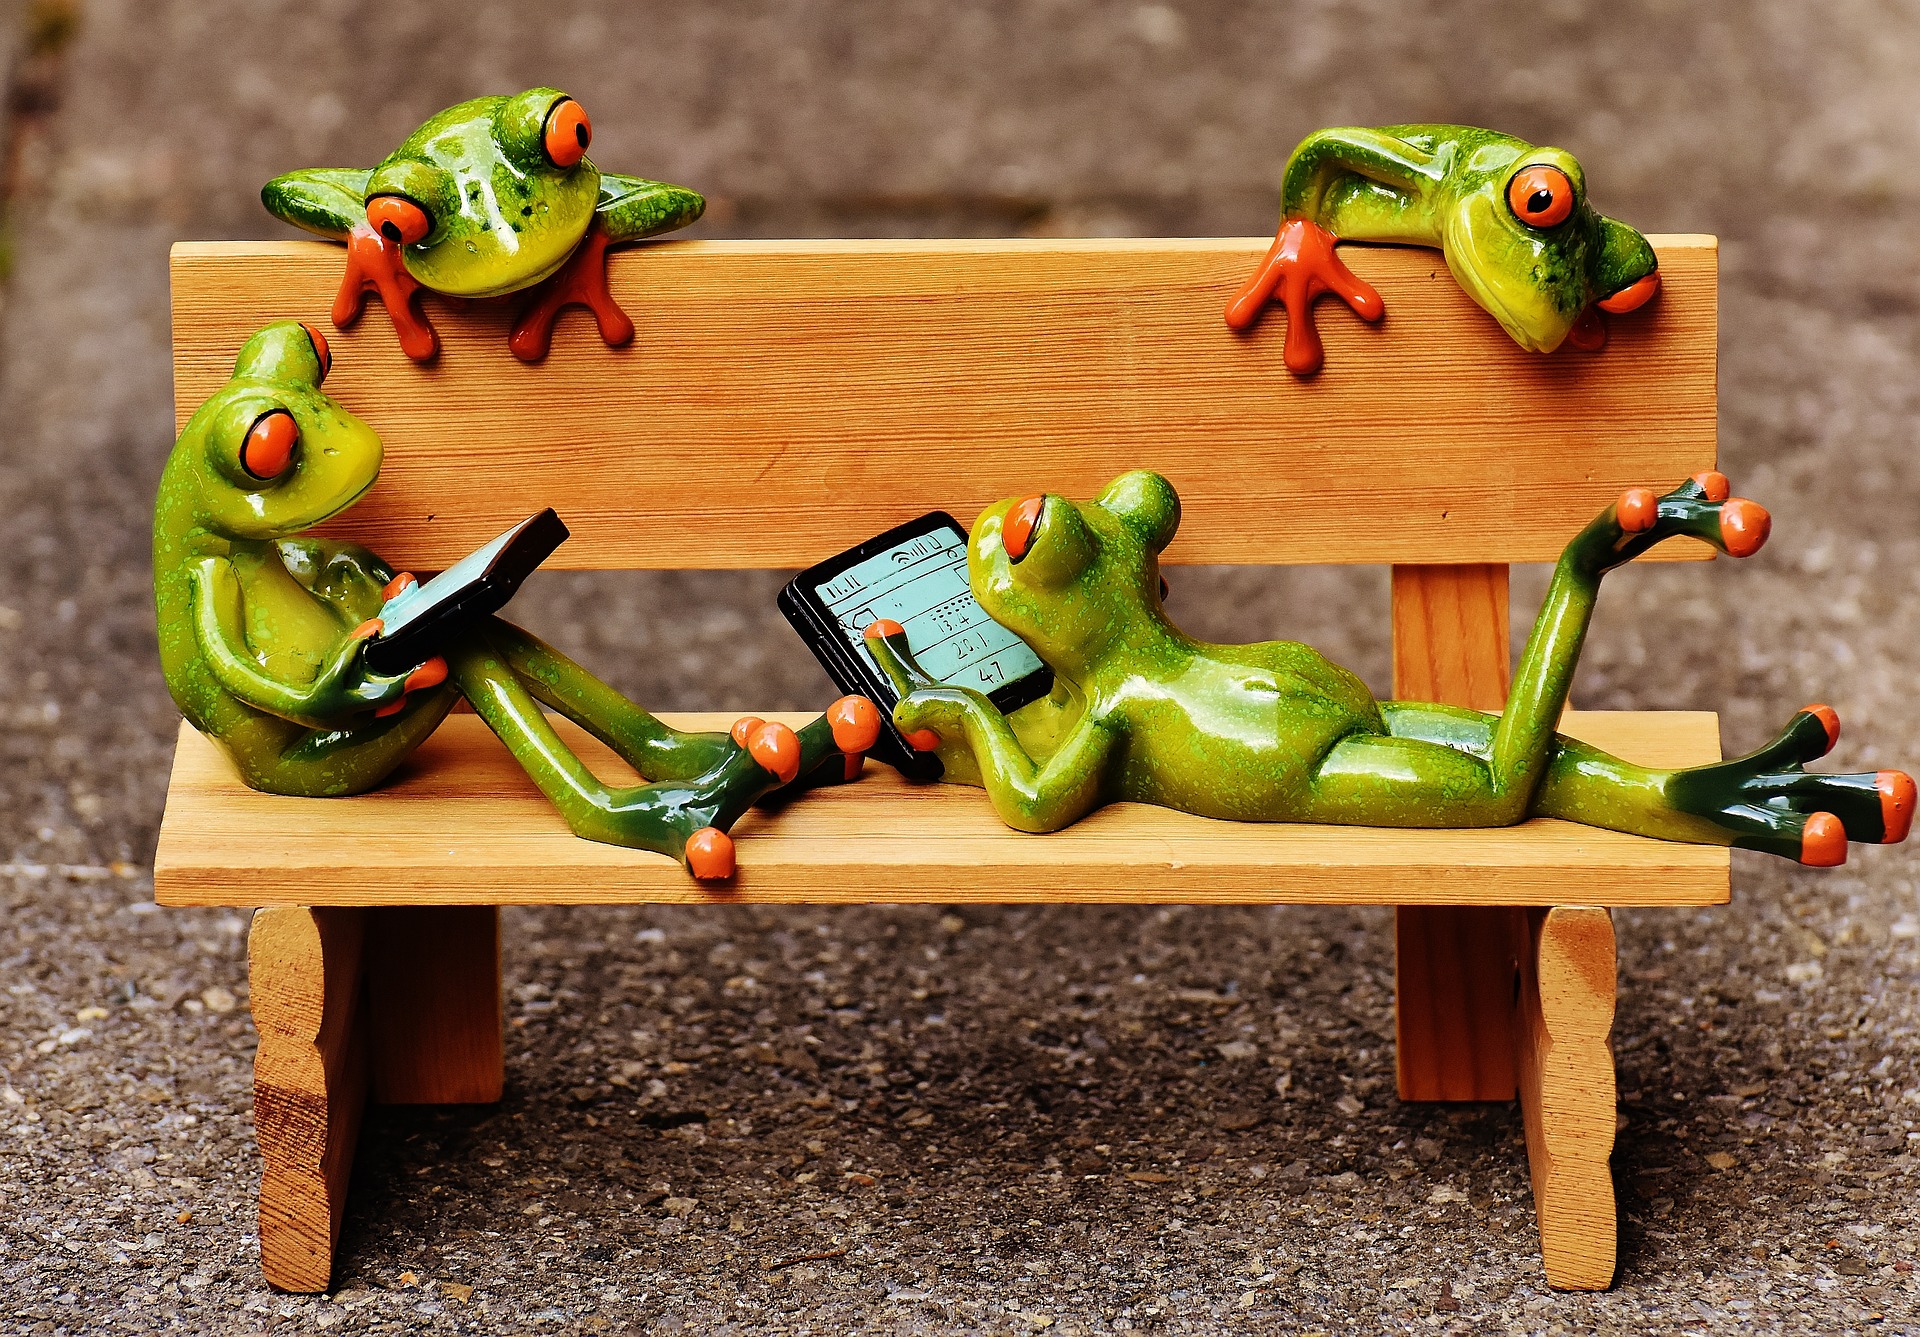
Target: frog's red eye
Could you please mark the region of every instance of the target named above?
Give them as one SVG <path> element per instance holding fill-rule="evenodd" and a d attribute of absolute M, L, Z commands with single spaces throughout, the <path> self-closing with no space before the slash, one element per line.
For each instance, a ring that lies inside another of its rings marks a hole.
<path fill-rule="evenodd" d="M 331 354 L 329 344 L 321 332 L 313 324 L 302 322 L 302 327 L 308 335 L 319 364 L 319 378 L 323 383 L 330 370 L 331 364 Z"/>
<path fill-rule="evenodd" d="M 1574 203 L 1574 188 L 1567 174 L 1557 167 L 1540 164 L 1521 169 L 1510 181 L 1507 193 L 1510 208 L 1520 221 L 1536 228 L 1551 228 L 1565 221 L 1571 214 Z"/>
<path fill-rule="evenodd" d="M 1042 516 L 1045 499 L 1044 495 L 1028 498 L 1016 504 L 1007 514 L 1002 531 L 1003 547 L 1011 561 L 1017 563 L 1025 557 L 1030 548 L 1033 535 Z"/>
<path fill-rule="evenodd" d="M 409 245 L 421 241 L 431 229 L 431 222 L 425 211 L 412 201 L 399 196 L 383 195 L 374 198 L 368 202 L 366 211 L 369 222 L 382 236 L 395 245 Z"/>
<path fill-rule="evenodd" d="M 247 474 L 263 481 L 278 478 L 288 469 L 299 434 L 298 427 L 291 413 L 284 409 L 272 409 L 256 419 L 248 432 L 240 453 L 240 461 Z"/>
<path fill-rule="evenodd" d="M 558 168 L 571 168 L 583 159 L 591 140 L 591 123 L 583 107 L 575 100 L 568 98 L 556 104 L 549 113 L 544 133 L 544 147 L 549 160 Z"/>

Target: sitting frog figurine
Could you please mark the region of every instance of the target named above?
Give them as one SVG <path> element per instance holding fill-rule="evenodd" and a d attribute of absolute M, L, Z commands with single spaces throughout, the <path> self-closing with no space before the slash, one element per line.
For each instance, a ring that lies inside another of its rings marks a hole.
<path fill-rule="evenodd" d="M 725 878 L 735 867 L 729 828 L 750 805 L 773 793 L 853 777 L 879 731 L 879 711 L 863 698 L 848 697 L 799 731 L 749 718 L 729 734 L 674 731 L 529 633 L 494 617 L 457 636 L 447 654 L 395 677 L 368 673 L 361 655 L 386 600 L 412 580 L 356 544 L 302 534 L 352 505 L 376 482 L 384 448 L 374 431 L 320 390 L 330 362 L 326 339 L 311 326 L 281 322 L 260 331 L 241 349 L 232 380 L 192 415 L 165 466 L 154 510 L 154 585 L 162 665 L 169 691 L 185 718 L 221 745 L 248 786 L 279 795 L 330 796 L 360 793 L 378 784 L 431 734 L 461 695 L 471 703 L 579 836 L 681 857 L 696 878 Z M 602 784 L 561 739 L 541 709 L 543 703 L 586 727 L 652 782 L 624 788 Z"/>
<path fill-rule="evenodd" d="M 1600 311 L 1627 313 L 1649 302 L 1659 288 L 1656 254 L 1641 233 L 1590 208 L 1583 170 L 1571 154 L 1484 129 L 1447 125 L 1403 125 L 1377 129 L 1345 127 L 1317 131 L 1294 149 L 1283 174 L 1281 220 L 1275 242 L 1260 267 L 1226 307 L 1226 323 L 1238 332 L 1251 328 L 1276 294 L 1288 313 L 1283 360 L 1293 374 L 1308 377 L 1321 367 L 1324 352 L 1310 310 L 1317 296 L 1331 290 L 1365 320 L 1378 321 L 1386 310 L 1377 290 L 1353 274 L 1335 253 L 1335 242 L 1349 240 L 1439 247 L 1454 278 L 1523 348 L 1549 354 L 1564 341 L 1587 352 L 1604 347 L 1607 331 Z"/>
<path fill-rule="evenodd" d="M 345 329 L 358 319 L 367 290 L 377 291 L 391 317 L 404 352 L 417 361 L 431 360 L 439 350 L 437 336 L 417 305 L 422 287 L 456 299 L 500 296 L 538 286 L 517 317 L 508 342 L 515 356 L 532 363 L 546 357 L 558 313 L 575 303 L 589 307 L 607 344 L 619 347 L 634 338 L 634 324 L 608 292 L 606 248 L 687 226 L 704 212 L 703 196 L 678 186 L 600 172 L 585 154 L 591 139 L 590 119 L 577 101 L 556 89 L 538 88 L 510 97 L 483 97 L 459 104 L 430 118 L 373 170 L 311 169 L 276 177 L 262 189 L 263 204 L 281 220 L 347 245 L 347 268 L 331 314 L 336 327 Z"/>
<path fill-rule="evenodd" d="M 1216 818 L 1408 827 L 1495 827 L 1542 815 L 1664 839 L 1759 849 L 1823 867 L 1844 862 L 1848 841 L 1899 842 L 1914 817 L 1915 782 L 1903 772 L 1832 776 L 1802 770 L 1837 741 L 1839 720 L 1828 706 L 1806 706 L 1768 746 L 1740 759 L 1672 772 L 1637 766 L 1555 732 L 1603 574 L 1672 535 L 1691 534 L 1736 557 L 1758 551 L 1771 523 L 1761 506 L 1730 495 L 1725 476 L 1706 472 L 1665 495 L 1631 488 L 1572 540 L 1560 558 L 1501 715 L 1435 704 L 1377 701 L 1357 677 L 1297 642 L 1221 646 L 1194 641 L 1165 617 L 1157 561 L 1179 524 L 1179 499 L 1165 477 L 1144 471 L 1121 475 L 1090 505 L 1049 494 L 996 504 L 977 519 L 968 542 L 969 586 L 989 615 L 1022 637 L 1055 673 L 1055 695 L 1022 708 L 1013 722 L 979 692 L 936 682 L 914 662 L 899 624 L 879 621 L 866 631 L 866 647 L 902 693 L 893 718 L 917 748 L 937 749 L 951 776 L 983 785 L 1002 821 L 1025 832 L 1057 831 L 1108 801 L 1143 801 Z"/>

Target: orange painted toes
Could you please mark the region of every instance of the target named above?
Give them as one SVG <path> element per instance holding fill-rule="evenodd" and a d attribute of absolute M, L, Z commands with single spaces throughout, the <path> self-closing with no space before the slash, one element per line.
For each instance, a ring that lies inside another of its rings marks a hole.
<path fill-rule="evenodd" d="M 1803 707 L 1800 713 L 1813 715 L 1820 720 L 1827 734 L 1827 751 L 1831 751 L 1839 740 L 1841 733 L 1841 722 L 1835 710 L 1829 706 L 1818 702 Z"/>
<path fill-rule="evenodd" d="M 795 732 L 785 724 L 775 722 L 762 724 L 750 734 L 746 746 L 755 761 L 786 785 L 798 777 L 801 761 L 801 746 Z"/>
<path fill-rule="evenodd" d="M 1647 303 L 1659 291 L 1660 279 L 1657 270 L 1646 275 L 1627 287 L 1600 300 L 1597 304 L 1602 310 L 1617 314 L 1623 314 L 1636 310 Z"/>
<path fill-rule="evenodd" d="M 382 588 L 381 595 L 383 602 L 389 601 L 419 583 L 417 578 L 410 572 L 402 572 L 397 574 Z"/>
<path fill-rule="evenodd" d="M 1730 483 L 1726 475 L 1718 471 L 1704 471 L 1693 476 L 1693 481 L 1701 487 L 1707 501 L 1720 502 L 1727 500 L 1730 495 Z"/>
<path fill-rule="evenodd" d="M 1586 352 L 1597 352 L 1605 348 L 1608 338 L 1607 326 L 1599 311 L 1589 306 L 1576 319 L 1565 338 L 1565 343 L 1576 350 Z"/>
<path fill-rule="evenodd" d="M 747 716 L 740 719 L 731 727 L 730 734 L 737 746 L 746 748 L 751 734 L 766 722 L 759 717 Z"/>
<path fill-rule="evenodd" d="M 1880 796 L 1883 825 L 1882 843 L 1899 843 L 1908 836 L 1913 821 L 1916 799 L 1916 784 L 1912 777 L 1902 771 L 1881 771 L 1876 774 L 1876 787 Z"/>
<path fill-rule="evenodd" d="M 1840 819 L 1831 813 L 1815 812 L 1807 820 L 1802 833 L 1800 861 L 1803 865 L 1817 867 L 1835 867 L 1844 864 L 1847 856 L 1847 837 Z"/>
<path fill-rule="evenodd" d="M 1652 529 L 1658 518 L 1658 496 L 1652 489 L 1643 487 L 1629 488 L 1621 494 L 1616 504 L 1616 517 L 1621 528 L 1628 533 L 1640 533 Z"/>
<path fill-rule="evenodd" d="M 904 635 L 904 628 L 896 621 L 889 619 L 878 619 L 869 625 L 863 634 L 866 638 L 881 639 Z"/>
<path fill-rule="evenodd" d="M 845 754 L 860 754 L 872 749 L 879 736 L 881 724 L 879 711 L 872 702 L 862 696 L 847 696 L 836 701 L 826 713 L 836 746 Z"/>
<path fill-rule="evenodd" d="M 384 629 L 383 621 L 379 618 L 371 618 L 362 623 L 349 633 L 349 640 L 360 640 L 379 635 Z"/>
<path fill-rule="evenodd" d="M 719 880 L 731 877 L 736 867 L 734 844 L 729 835 L 713 827 L 705 827 L 694 832 L 687 840 L 684 849 L 685 862 L 690 872 L 695 878 L 705 880 Z"/>
<path fill-rule="evenodd" d="M 1769 512 L 1763 506 L 1744 498 L 1733 498 L 1723 504 L 1720 517 L 1722 541 L 1728 554 L 1739 559 L 1750 556 L 1764 546 L 1770 533 L 1771 519 Z"/>
<path fill-rule="evenodd" d="M 865 758 L 863 753 L 848 753 L 843 758 L 845 780 L 850 782 L 858 778 L 863 771 Z"/>
<path fill-rule="evenodd" d="M 403 690 L 408 693 L 438 686 L 446 681 L 449 671 L 448 663 L 444 657 L 434 656 L 413 670 L 406 679 Z"/>
<path fill-rule="evenodd" d="M 903 733 L 904 740 L 917 751 L 930 752 L 936 749 L 941 742 L 939 734 L 929 728 Z"/>

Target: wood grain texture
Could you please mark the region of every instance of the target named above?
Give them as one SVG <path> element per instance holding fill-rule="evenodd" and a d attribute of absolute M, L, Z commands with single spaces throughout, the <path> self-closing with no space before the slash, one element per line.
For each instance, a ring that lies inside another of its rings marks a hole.
<path fill-rule="evenodd" d="M 1547 1279 L 1556 1290 L 1599 1290 L 1610 1286 L 1616 1266 L 1618 1227 L 1609 1161 L 1616 1134 L 1616 1081 L 1609 1040 L 1616 1000 L 1616 947 L 1611 915 L 1604 908 L 1563 906 L 1515 914 L 1520 981 L 1517 1015 L 1517 1066 L 1536 1213 Z"/>
<path fill-rule="evenodd" d="M 1290 377 L 1280 359 L 1284 321 L 1275 313 L 1247 338 L 1228 332 L 1221 311 L 1267 249 L 1268 239 L 656 243 L 615 253 L 611 285 L 639 328 L 629 349 L 606 350 L 581 311 L 563 317 L 550 360 L 528 368 L 506 352 L 509 304 L 426 302 L 445 349 L 426 369 L 404 358 L 377 303 L 351 332 L 336 334 L 329 392 L 379 430 L 389 450 L 380 485 L 334 527 L 409 570 L 438 570 L 544 503 L 559 508 L 575 536 L 548 564 L 570 568 L 803 567 L 927 509 L 946 508 L 966 522 L 989 501 L 1042 488 L 1087 498 L 1126 468 L 1156 467 L 1180 488 L 1186 518 L 1170 562 L 1543 562 L 1627 485 L 1669 485 L 1716 462 L 1717 253 L 1713 237 L 1656 237 L 1664 290 L 1644 311 L 1616 319 L 1604 353 L 1537 355 L 1518 349 L 1427 249 L 1356 246 L 1341 253 L 1384 294 L 1389 315 L 1376 327 L 1323 303 L 1327 369 L 1309 382 Z M 341 276 L 343 250 L 323 242 L 177 244 L 172 256 L 175 399 L 180 421 L 226 380 L 243 340 L 271 319 L 323 320 Z M 1662 545 L 1660 557 L 1707 556 L 1691 542 Z"/>
<path fill-rule="evenodd" d="M 1004 828 L 980 791 L 957 786 L 912 786 L 875 764 L 856 784 L 815 791 L 781 812 L 753 811 L 735 827 L 742 871 L 733 883 L 703 887 L 666 857 L 576 839 L 477 716 L 454 716 L 381 791 L 352 798 L 298 800 L 248 790 L 213 744 L 183 725 L 156 857 L 156 898 L 165 905 L 338 904 L 873 902 L 1049 902 L 1542 904 L 1562 896 L 1569 885 L 1604 887 L 1608 904 L 1712 904 L 1728 899 L 1729 853 L 1543 820 L 1497 830 L 1429 831 L 1222 822 L 1137 804 L 1115 804 L 1062 832 L 1036 837 Z M 1563 727 L 1645 765 L 1693 765 L 1719 758 L 1717 721 L 1711 713 L 1571 715 Z M 633 774 L 582 731 L 561 722 L 561 735 L 608 780 L 631 783 Z M 731 714 L 663 716 L 683 728 L 725 729 Z M 774 715 L 797 725 L 806 715 Z"/>
<path fill-rule="evenodd" d="M 504 1082 L 504 1020 L 500 965 L 500 926 L 498 906 L 390 906 L 368 911 L 366 934 L 368 1033 L 373 1101 L 392 1104 L 492 1103 L 500 1099 Z"/>
<path fill-rule="evenodd" d="M 262 1163 L 258 1229 L 264 1271 L 271 1284 L 287 1291 L 318 1292 L 329 1285 L 367 1085 L 367 1070 L 361 975 L 365 912 L 356 908 L 276 906 L 255 914 L 249 936 L 249 981 L 258 1045 L 255 1066 L 255 1125 Z"/>
<path fill-rule="evenodd" d="M 1516 1091 L 1513 1059 L 1511 909 L 1486 907 L 1402 906 L 1396 910 L 1396 1064 L 1401 1099 L 1445 1101 L 1511 1100 Z M 1509 680 L 1509 568 L 1504 565 L 1394 566 L 1392 574 L 1394 695 L 1400 699 L 1430 700 L 1497 712 L 1504 706 Z"/>

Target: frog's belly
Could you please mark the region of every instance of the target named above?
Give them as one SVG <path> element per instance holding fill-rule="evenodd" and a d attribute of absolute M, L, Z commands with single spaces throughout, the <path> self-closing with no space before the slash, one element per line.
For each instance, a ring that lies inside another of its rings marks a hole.
<path fill-rule="evenodd" d="M 1302 692 L 1270 698 L 1265 709 L 1211 710 L 1191 708 L 1145 712 L 1129 725 L 1119 787 L 1122 797 L 1211 817 L 1245 821 L 1303 820 L 1310 808 L 1312 779 L 1326 753 L 1344 736 L 1381 732 L 1378 720 L 1318 693 Z"/>

